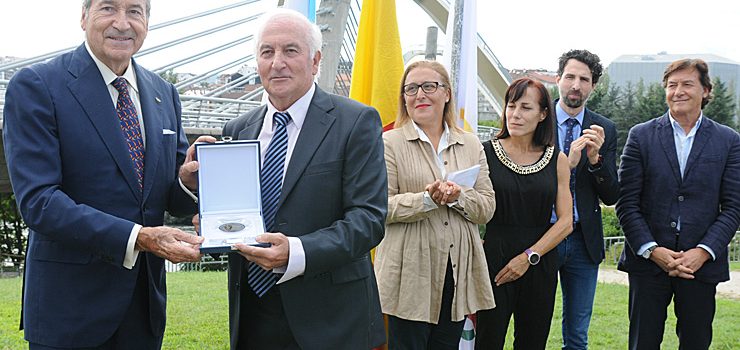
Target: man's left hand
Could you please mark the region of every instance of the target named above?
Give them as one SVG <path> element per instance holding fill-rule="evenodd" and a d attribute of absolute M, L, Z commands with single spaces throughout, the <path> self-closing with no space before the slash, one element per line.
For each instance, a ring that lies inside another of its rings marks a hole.
<path fill-rule="evenodd" d="M 605 140 L 605 135 L 604 130 L 601 126 L 593 124 L 589 129 L 584 129 L 581 137 L 587 140 L 586 144 L 587 154 L 588 159 L 590 164 L 595 165 L 598 161 L 599 155 L 599 151 Z"/>
<path fill-rule="evenodd" d="M 689 269 L 694 273 L 700 269 L 707 260 L 711 259 L 711 255 L 705 250 L 701 248 L 697 247 L 684 252 L 682 256 L 674 261 L 675 266 L 668 266 L 674 268 L 678 265 L 684 266 Z"/>
<path fill-rule="evenodd" d="M 266 270 L 270 270 L 287 265 L 290 251 L 290 247 L 288 239 L 283 233 L 265 233 L 256 237 L 256 241 L 260 243 L 271 243 L 270 247 L 262 248 L 240 243 L 234 246 L 239 252 L 243 256 L 248 260 L 255 263 Z"/>
<path fill-rule="evenodd" d="M 186 158 L 182 166 L 180 167 L 178 175 L 184 186 L 193 191 L 197 190 L 198 186 L 197 177 L 197 172 L 199 168 L 199 164 L 195 158 L 195 144 L 200 143 L 214 143 L 217 141 L 215 137 L 203 135 L 197 138 L 188 149 L 186 154 Z"/>

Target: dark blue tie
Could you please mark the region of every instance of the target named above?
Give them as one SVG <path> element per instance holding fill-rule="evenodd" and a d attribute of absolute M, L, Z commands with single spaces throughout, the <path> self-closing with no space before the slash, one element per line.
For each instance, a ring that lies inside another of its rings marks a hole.
<path fill-rule="evenodd" d="M 563 150 L 566 155 L 569 155 L 571 144 L 574 139 L 573 135 L 575 126 L 578 124 L 578 120 L 574 118 L 570 117 L 566 121 L 566 134 L 564 140 Z M 576 208 L 575 203 L 575 195 L 576 171 L 576 167 L 570 170 L 569 188 L 570 186 L 571 195 L 574 200 L 573 204 L 574 206 L 574 216 Z M 575 226 L 575 219 L 574 224 Z"/>
<path fill-rule="evenodd" d="M 273 232 L 275 216 L 278 210 L 278 204 L 281 194 L 282 182 L 288 142 L 287 125 L 291 119 L 288 113 L 276 112 L 273 117 L 274 132 L 266 152 L 260 176 L 262 204 L 262 212 L 265 230 L 268 232 Z M 250 263 L 248 271 L 248 283 L 257 296 L 260 297 L 266 293 L 276 282 L 276 278 L 272 271 L 265 270 L 255 263 Z"/>
<path fill-rule="evenodd" d="M 129 94 L 128 84 L 125 78 L 119 76 L 111 83 L 119 93 L 116 106 L 116 112 L 119 119 L 121 129 L 124 135 L 136 174 L 139 187 L 139 191 L 143 189 L 144 157 L 145 150 L 137 111 Z"/>

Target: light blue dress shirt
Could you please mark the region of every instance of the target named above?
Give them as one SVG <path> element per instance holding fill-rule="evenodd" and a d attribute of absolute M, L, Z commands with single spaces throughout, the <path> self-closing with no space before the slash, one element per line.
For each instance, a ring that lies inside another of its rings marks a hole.
<path fill-rule="evenodd" d="M 585 112 L 585 108 L 580 111 L 576 116 L 572 117 L 561 107 L 560 103 L 556 103 L 555 110 L 557 119 L 558 141 L 559 148 L 562 152 L 564 149 L 564 142 L 567 131 L 566 121 L 570 118 L 575 118 L 578 122 L 573 128 L 573 139 L 574 141 L 581 136 L 582 128 Z M 574 223 L 579 222 L 579 215 L 577 210 L 575 193 L 573 193 L 573 205 Z M 551 223 L 555 223 L 557 221 L 557 217 L 554 206 L 551 216 Z"/>

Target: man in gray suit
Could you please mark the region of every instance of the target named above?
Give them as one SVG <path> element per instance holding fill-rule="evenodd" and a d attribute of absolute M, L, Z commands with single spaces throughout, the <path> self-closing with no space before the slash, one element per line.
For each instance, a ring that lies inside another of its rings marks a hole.
<path fill-rule="evenodd" d="M 379 115 L 375 109 L 323 91 L 314 84 L 321 57 L 321 31 L 298 12 L 279 9 L 266 14 L 256 37 L 256 52 L 259 75 L 269 97 L 267 104 L 231 121 L 224 127 L 223 135 L 239 139 L 256 139 L 260 141 L 263 161 L 261 179 L 263 211 L 267 233 L 258 237 L 257 241 L 272 244 L 268 249 L 238 244 L 239 255 L 233 253 L 229 260 L 229 299 L 231 348 L 239 349 L 368 349 L 384 343 L 385 337 L 375 277 L 368 252 L 383 239 L 387 202 L 387 178 L 383 155 L 382 130 Z M 284 162 L 279 165 L 276 211 L 266 201 L 276 193 L 265 190 L 270 187 L 269 172 L 278 143 L 283 146 Z M 260 270 L 272 270 L 264 277 Z M 211 137 L 200 141 L 214 141 Z"/>

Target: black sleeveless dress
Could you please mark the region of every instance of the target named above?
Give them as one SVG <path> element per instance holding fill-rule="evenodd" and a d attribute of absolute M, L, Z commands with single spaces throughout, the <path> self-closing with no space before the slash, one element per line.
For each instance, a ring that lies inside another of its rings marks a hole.
<path fill-rule="evenodd" d="M 514 347 L 524 349 L 545 348 L 553 311 L 557 281 L 557 248 L 540 257 L 541 261 L 536 266 L 530 266 L 524 275 L 515 281 L 497 287 L 493 279 L 511 259 L 522 253 L 540 239 L 551 226 L 550 220 L 557 193 L 557 153 L 552 145 L 547 147 L 537 162 L 531 165 L 521 166 L 511 161 L 498 140 L 483 142 L 496 199 L 496 211 L 491 221 L 487 224 L 484 246 L 490 276 L 494 289 L 496 308 L 478 313 L 476 349 L 502 349 L 511 314 L 515 314 L 516 337 Z"/>

